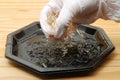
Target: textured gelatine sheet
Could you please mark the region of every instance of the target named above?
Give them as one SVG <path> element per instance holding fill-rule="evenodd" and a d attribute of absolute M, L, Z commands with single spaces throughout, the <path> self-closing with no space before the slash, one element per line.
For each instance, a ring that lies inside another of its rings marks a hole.
<path fill-rule="evenodd" d="M 63 41 L 58 41 L 51 39 L 46 39 L 44 35 L 39 35 L 35 37 L 31 38 L 31 40 L 27 41 L 25 45 L 23 46 L 26 46 L 26 50 L 27 50 L 25 55 L 24 58 L 25 59 L 41 67 L 45 68 L 62 67 L 79 66 L 85 65 L 89 63 L 89 62 L 95 58 L 100 55 L 101 51 L 101 49 L 103 45 L 96 41 L 94 37 L 91 35 L 87 34 L 84 32 L 77 29 L 69 36 Z"/>

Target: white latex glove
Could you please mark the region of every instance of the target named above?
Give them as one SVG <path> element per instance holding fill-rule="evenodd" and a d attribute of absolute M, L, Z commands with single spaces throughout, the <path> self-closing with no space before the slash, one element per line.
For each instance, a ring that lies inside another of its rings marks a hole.
<path fill-rule="evenodd" d="M 40 21 L 41 27 L 47 38 L 48 37 L 51 35 L 54 35 L 54 37 L 59 38 L 60 38 L 66 29 L 69 23 L 72 22 L 78 24 L 88 24 L 92 23 L 98 19 L 99 18 L 107 19 L 111 19 L 116 21 L 120 21 L 120 0 L 51 0 L 43 9 L 40 16 Z M 54 29 L 48 24 L 47 20 L 48 18 L 46 17 L 50 14 L 54 12 L 59 12 L 59 14 L 55 22 Z"/>

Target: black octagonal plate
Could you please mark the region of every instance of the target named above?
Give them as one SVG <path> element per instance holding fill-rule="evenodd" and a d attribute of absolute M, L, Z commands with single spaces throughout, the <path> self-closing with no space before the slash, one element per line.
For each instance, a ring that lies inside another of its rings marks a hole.
<path fill-rule="evenodd" d="M 58 52 L 54 55 L 55 54 L 50 55 L 48 52 L 48 45 L 44 46 L 45 47 L 40 48 L 41 45 L 44 45 L 44 42 L 40 42 L 40 40 L 44 39 L 46 42 L 46 39 L 41 29 L 39 22 L 35 22 L 23 28 L 8 35 L 7 39 L 6 48 L 6 58 L 7 58 L 31 70 L 40 74 L 41 75 L 46 77 L 47 76 L 65 75 L 72 74 L 70 75 L 76 74 L 74 75 L 81 74 L 86 74 L 90 72 L 96 68 L 102 61 L 103 63 L 104 58 L 113 51 L 114 47 L 112 43 L 107 36 L 103 30 L 103 29 L 88 25 L 79 25 L 79 32 L 85 35 L 83 36 L 85 39 L 84 43 L 81 44 L 85 45 L 81 48 L 80 48 L 79 52 L 74 52 L 77 50 L 72 48 L 68 50 L 72 52 L 68 52 L 67 56 L 65 56 L 57 54 L 57 53 L 61 52 L 56 50 L 51 50 Z M 46 48 L 46 53 L 39 53 L 43 50 L 45 51 Z M 90 52 L 89 46 L 90 48 L 92 44 L 93 48 Z M 78 49 L 78 45 L 77 44 L 77 49 Z M 71 54 L 68 53 L 73 53 Z M 76 43 L 78 44 L 80 43 Z M 61 58 L 62 57 L 64 58 Z"/>

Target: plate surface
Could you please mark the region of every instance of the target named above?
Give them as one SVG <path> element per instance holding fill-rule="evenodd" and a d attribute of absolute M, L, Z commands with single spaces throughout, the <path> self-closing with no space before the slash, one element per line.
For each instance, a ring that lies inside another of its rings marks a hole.
<path fill-rule="evenodd" d="M 52 65 L 50 62 L 55 62 L 55 61 L 54 57 L 59 55 L 51 56 L 51 55 L 46 57 L 45 55 L 49 55 L 47 54 L 38 53 L 42 51 L 44 49 L 50 48 L 46 45 L 47 48 L 45 48 L 40 49 L 41 45 L 43 45 L 45 46 L 43 42 L 41 43 L 40 41 L 42 40 L 46 42 L 47 41 L 41 29 L 39 22 L 34 22 L 29 25 L 24 27 L 23 28 L 12 33 L 8 35 L 6 45 L 6 55 L 5 53 L 6 58 L 7 58 L 25 67 L 44 76 L 57 74 L 59 75 L 68 73 L 72 74 L 75 73 L 75 74 L 79 72 L 79 74 L 83 74 L 84 73 L 86 74 L 90 72 L 100 65 L 101 61 L 102 63 L 103 61 L 107 55 L 111 53 L 114 49 L 114 47 L 112 43 L 109 39 L 105 33 L 103 29 L 96 27 L 88 25 L 84 25 L 84 24 L 78 26 L 80 31 L 83 35 L 84 34 L 85 39 L 86 39 L 84 43 L 84 49 L 82 48 L 79 50 L 83 52 L 81 55 L 73 52 L 74 53 L 81 57 L 76 57 L 76 55 L 71 54 L 71 58 L 69 55 L 66 57 L 62 57 L 65 59 L 61 59 L 61 57 L 58 62 L 60 64 L 58 65 L 54 63 Z M 95 49 L 91 50 L 91 53 L 89 49 L 87 52 L 86 48 L 90 49 L 86 46 L 90 43 L 93 42 L 94 46 Z M 78 58 L 76 61 L 75 58 Z M 55 51 L 58 52 L 60 51 Z M 53 61 L 52 59 L 53 56 Z M 65 64 L 68 63 L 70 64 Z M 95 46 L 96 44 L 96 48 Z M 46 51 L 48 51 L 47 49 Z M 49 59 L 46 59 L 47 58 Z"/>

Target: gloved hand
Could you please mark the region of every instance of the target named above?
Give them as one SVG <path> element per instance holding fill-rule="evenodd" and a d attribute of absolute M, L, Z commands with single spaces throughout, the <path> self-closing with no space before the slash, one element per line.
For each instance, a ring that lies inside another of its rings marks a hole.
<path fill-rule="evenodd" d="M 120 21 L 120 0 L 51 0 L 43 9 L 40 16 L 40 21 L 41 27 L 47 38 L 48 37 L 51 35 L 54 35 L 54 37 L 59 38 L 62 36 L 70 22 L 77 24 L 88 24 L 92 23 L 98 19 L 99 18 L 107 19 L 111 19 L 116 21 Z M 48 16 L 51 16 L 52 13 L 59 13 L 56 20 L 55 19 L 54 27 L 48 24 Z"/>

